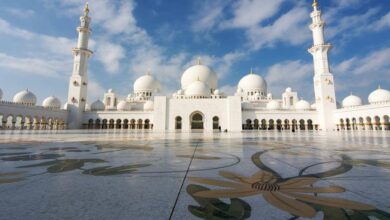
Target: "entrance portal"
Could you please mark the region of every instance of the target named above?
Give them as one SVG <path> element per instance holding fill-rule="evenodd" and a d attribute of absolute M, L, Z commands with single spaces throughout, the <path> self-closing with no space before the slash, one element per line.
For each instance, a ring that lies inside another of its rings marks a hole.
<path fill-rule="evenodd" d="M 200 113 L 196 113 L 191 116 L 191 129 L 204 129 L 204 126 L 203 117 Z"/>

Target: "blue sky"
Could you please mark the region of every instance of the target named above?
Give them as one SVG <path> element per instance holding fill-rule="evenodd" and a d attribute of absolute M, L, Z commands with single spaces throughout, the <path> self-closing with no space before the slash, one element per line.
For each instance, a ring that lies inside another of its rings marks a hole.
<path fill-rule="evenodd" d="M 195 63 L 196 58 L 200 56 L 203 63 L 210 65 L 218 73 L 220 89 L 228 94 L 233 94 L 239 79 L 253 69 L 267 80 L 270 92 L 277 98 L 288 85 L 298 92 L 300 97 L 313 101 L 313 90 L 312 79 L 313 75 L 312 58 L 306 49 L 312 44 L 311 33 L 307 26 L 310 22 L 311 0 L 191 0 L 90 0 L 93 33 L 91 47 L 95 53 L 91 60 L 89 75 L 90 80 L 88 102 L 92 102 L 103 94 L 106 89 L 113 88 L 121 98 L 132 92 L 132 84 L 137 77 L 150 70 L 162 82 L 164 94 L 170 93 L 180 88 L 180 76 L 185 69 Z M 65 102 L 72 66 L 71 48 L 76 45 L 77 35 L 76 30 L 85 0 L 0 0 L 0 86 L 6 99 L 11 99 L 16 92 L 28 88 L 35 93 L 41 102 L 46 96 L 55 95 Z M 379 85 L 390 90 L 390 2 L 386 0 L 319 0 L 323 16 L 327 23 L 326 39 L 335 46 L 330 55 L 331 69 L 335 77 L 338 102 L 351 92 L 360 96 L 365 100 L 370 92 Z"/>

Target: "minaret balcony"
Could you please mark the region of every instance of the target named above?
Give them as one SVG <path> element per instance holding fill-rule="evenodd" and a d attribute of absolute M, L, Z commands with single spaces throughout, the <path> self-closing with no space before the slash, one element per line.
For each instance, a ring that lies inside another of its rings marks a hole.
<path fill-rule="evenodd" d="M 312 54 L 313 54 L 319 50 L 326 51 L 328 51 L 333 47 L 332 44 L 321 44 L 317 45 L 313 45 L 307 50 Z"/>

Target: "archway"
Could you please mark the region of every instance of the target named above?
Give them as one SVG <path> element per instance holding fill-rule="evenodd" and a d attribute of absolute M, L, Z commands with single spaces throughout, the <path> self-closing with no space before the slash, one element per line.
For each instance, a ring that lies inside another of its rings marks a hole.
<path fill-rule="evenodd" d="M 178 115 L 175 119 L 175 129 L 180 130 L 182 129 L 182 118 L 179 116 Z"/>
<path fill-rule="evenodd" d="M 371 117 L 366 117 L 366 122 L 367 130 L 373 130 L 373 125 L 372 124 Z"/>
<path fill-rule="evenodd" d="M 215 116 L 214 118 L 213 116 L 213 129 L 215 130 L 219 129 L 219 117 Z"/>
<path fill-rule="evenodd" d="M 130 124 L 130 129 L 135 129 L 136 128 L 136 124 L 135 126 L 136 123 L 136 120 L 135 119 L 131 119 Z"/>
<path fill-rule="evenodd" d="M 107 123 L 108 123 L 107 119 L 103 119 L 102 124 L 102 129 L 107 129 L 108 127 Z"/>
<path fill-rule="evenodd" d="M 121 129 L 122 127 L 122 123 L 121 119 L 117 119 L 116 122 L 116 129 Z"/>
<path fill-rule="evenodd" d="M 305 130 L 305 122 L 302 118 L 299 122 L 299 129 L 301 130 Z"/>
<path fill-rule="evenodd" d="M 254 129 L 257 130 L 259 129 L 259 121 L 260 120 L 256 119 L 254 121 Z"/>
<path fill-rule="evenodd" d="M 280 119 L 279 118 L 276 122 L 276 127 L 278 131 L 279 129 L 279 131 L 283 129 L 282 124 L 282 120 Z"/>
<path fill-rule="evenodd" d="M 261 128 L 262 130 L 266 130 L 267 128 L 267 124 L 265 119 L 261 120 Z"/>
<path fill-rule="evenodd" d="M 142 129 L 143 127 L 143 120 L 142 119 L 138 119 L 137 124 L 137 129 Z"/>
<path fill-rule="evenodd" d="M 269 130 L 274 130 L 275 129 L 274 120 L 272 119 L 270 120 L 269 121 Z"/>
<path fill-rule="evenodd" d="M 351 123 L 349 118 L 348 118 L 344 121 L 346 121 L 346 130 L 351 130 Z"/>
<path fill-rule="evenodd" d="M 383 117 L 384 121 L 383 126 L 384 124 L 384 130 L 390 130 L 390 122 L 389 117 L 390 116 L 386 115 Z"/>
<path fill-rule="evenodd" d="M 88 129 L 92 129 L 94 125 L 93 124 L 93 119 L 89 119 L 88 124 Z"/>
<path fill-rule="evenodd" d="M 129 128 L 129 124 L 128 126 L 129 120 L 128 119 L 124 119 L 123 123 L 123 127 L 124 129 L 128 129 Z"/>
<path fill-rule="evenodd" d="M 246 122 L 245 127 L 244 125 L 245 129 L 246 130 L 251 130 L 252 128 L 252 123 L 251 119 L 247 119 Z"/>
<path fill-rule="evenodd" d="M 204 129 L 204 123 L 203 118 L 204 118 L 202 114 L 197 112 L 195 113 L 193 113 L 190 118 L 191 124 L 191 129 Z"/>
<path fill-rule="evenodd" d="M 115 125 L 115 123 L 114 119 L 110 119 L 109 122 L 109 129 L 114 129 Z"/>
<path fill-rule="evenodd" d="M 150 120 L 148 119 L 147 118 L 144 122 L 144 128 L 146 129 L 150 129 Z"/>
<path fill-rule="evenodd" d="M 284 122 L 284 128 L 285 130 L 289 130 L 290 128 L 290 124 L 288 119 L 285 119 Z"/>
<path fill-rule="evenodd" d="M 380 118 L 379 116 L 375 116 L 374 118 L 375 122 L 375 130 L 382 130 L 382 128 Z"/>
<path fill-rule="evenodd" d="M 307 122 L 308 131 L 309 130 L 314 130 L 313 122 L 310 118 Z"/>

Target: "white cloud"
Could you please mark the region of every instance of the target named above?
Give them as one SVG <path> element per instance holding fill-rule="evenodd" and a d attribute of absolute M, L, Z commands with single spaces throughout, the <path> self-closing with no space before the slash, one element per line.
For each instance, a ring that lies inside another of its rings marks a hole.
<path fill-rule="evenodd" d="M 221 28 L 250 28 L 261 23 L 265 20 L 275 15 L 279 11 L 281 3 L 284 1 L 282 0 L 242 0 L 234 3 L 232 7 L 233 11 L 233 18 L 222 23 Z"/>
<path fill-rule="evenodd" d="M 51 60 L 36 58 L 23 58 L 11 56 L 0 52 L 0 67 L 11 72 L 20 72 L 25 74 L 34 75 L 38 75 L 50 77 L 57 77 L 61 78 L 69 67 L 71 67 L 71 63 L 62 61 L 55 60 Z"/>
<path fill-rule="evenodd" d="M 287 61 L 273 65 L 267 70 L 266 79 L 268 86 L 269 90 L 273 93 L 274 97 L 279 97 L 284 90 L 288 87 L 292 87 L 294 91 L 298 91 L 298 95 L 304 97 L 309 100 L 313 99 L 313 89 L 312 78 L 314 73 L 312 64 L 306 63 L 297 60 L 295 61 Z"/>
<path fill-rule="evenodd" d="M 277 42 L 288 43 L 294 45 L 298 45 L 308 41 L 310 38 L 310 32 L 308 31 L 304 32 L 303 30 L 307 30 L 307 18 L 308 12 L 306 9 L 299 7 L 292 9 L 277 19 L 273 24 L 265 26 L 264 27 L 260 26 L 254 27 L 248 30 L 247 35 L 250 41 L 251 49 L 259 49 L 265 47 L 274 46 Z"/>
<path fill-rule="evenodd" d="M 31 17 L 35 15 L 35 11 L 31 9 L 27 9 L 13 8 L 7 8 L 6 11 L 10 14 L 17 17 L 22 18 L 27 18 Z"/>
<path fill-rule="evenodd" d="M 106 90 L 100 84 L 100 83 L 93 78 L 89 80 L 88 87 L 88 103 L 92 103 L 95 101 L 99 99 L 102 100 L 102 97 L 104 93 Z"/>
<path fill-rule="evenodd" d="M 231 1 L 223 0 L 217 0 L 213 1 L 201 1 L 202 4 L 198 5 L 195 8 L 197 9 L 195 18 L 193 19 L 191 27 L 193 31 L 205 31 L 210 30 L 216 27 L 218 24 L 223 18 L 223 11 L 227 6 L 230 2 Z"/>
<path fill-rule="evenodd" d="M 388 13 L 382 17 L 377 21 L 373 24 L 373 29 L 376 30 L 381 30 L 387 28 L 389 28 L 390 26 L 390 12 Z"/>
<path fill-rule="evenodd" d="M 117 73 L 120 67 L 120 62 L 124 57 L 125 59 L 125 50 L 121 45 L 115 44 L 108 42 L 100 41 L 102 42 L 98 42 L 96 52 L 96 58 L 103 64 L 105 68 L 108 73 Z"/>

